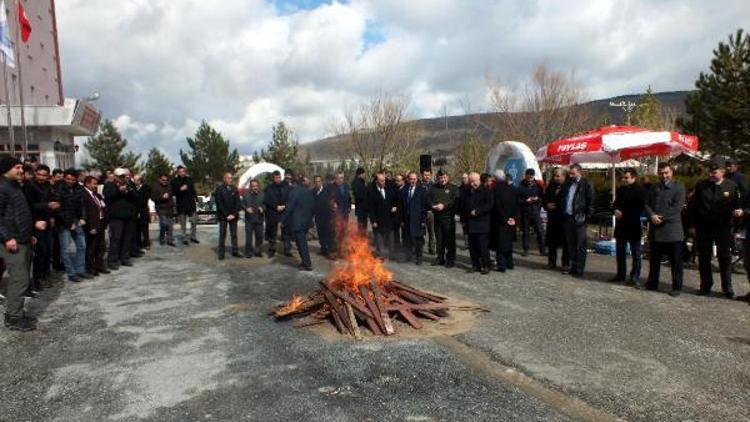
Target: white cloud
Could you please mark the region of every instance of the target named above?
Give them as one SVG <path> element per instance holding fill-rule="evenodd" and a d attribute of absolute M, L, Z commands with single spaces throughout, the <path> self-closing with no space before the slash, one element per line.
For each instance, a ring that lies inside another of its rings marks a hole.
<path fill-rule="evenodd" d="M 355 0 L 323 4 L 313 8 L 277 7 L 261 0 L 223 0 L 219 3 L 196 0 L 70 0 L 57 3 L 63 74 L 67 96 L 85 96 L 96 90 L 103 94 L 99 104 L 107 116 L 114 119 L 139 153 L 157 145 L 173 158 L 203 119 L 216 126 L 245 154 L 263 146 L 270 137 L 271 126 L 281 119 L 287 122 L 305 142 L 328 134 L 332 117 L 341 115 L 344 109 L 382 90 L 411 96 L 414 114 L 421 117 L 460 112 L 467 102 L 476 111 L 486 107 L 485 75 L 490 73 L 508 83 L 520 83 L 540 61 L 560 70 L 575 69 L 580 82 L 589 88 L 592 98 L 638 92 L 650 84 L 657 90 L 690 89 L 698 73 L 708 67 L 714 46 L 750 20 L 750 3 L 742 0 L 622 0 L 498 0 L 494 1 L 408 0 Z M 367 39 L 374 27 L 377 39 Z"/>

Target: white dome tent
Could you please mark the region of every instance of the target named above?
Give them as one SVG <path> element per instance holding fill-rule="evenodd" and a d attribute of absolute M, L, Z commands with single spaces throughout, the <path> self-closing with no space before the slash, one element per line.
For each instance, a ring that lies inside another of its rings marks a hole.
<path fill-rule="evenodd" d="M 537 160 L 534 154 L 527 145 L 519 142 L 511 141 L 506 141 L 498 144 L 492 149 L 488 155 L 486 166 L 486 172 L 494 176 L 503 175 L 511 175 L 513 179 L 514 184 L 518 185 L 524 176 L 524 172 L 528 169 L 535 169 L 535 178 L 542 181 L 542 174 Z"/>
<path fill-rule="evenodd" d="M 244 188 L 248 185 L 250 181 L 257 177 L 259 175 L 266 173 L 271 173 L 275 171 L 279 171 L 283 179 L 285 173 L 284 169 L 277 165 L 276 164 L 264 162 L 265 163 L 259 163 L 252 166 L 240 176 L 238 186 L 240 188 Z"/>

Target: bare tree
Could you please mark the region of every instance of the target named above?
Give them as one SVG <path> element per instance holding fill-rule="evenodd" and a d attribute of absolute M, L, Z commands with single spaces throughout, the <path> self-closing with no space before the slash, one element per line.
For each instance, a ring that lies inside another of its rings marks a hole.
<path fill-rule="evenodd" d="M 494 123 L 496 138 L 503 140 L 514 140 L 526 143 L 533 149 L 539 148 L 549 142 L 587 130 L 594 123 L 591 109 L 585 104 L 588 100 L 585 89 L 576 82 L 573 74 L 567 75 L 563 73 L 549 70 L 545 64 L 536 67 L 532 74 L 531 82 L 520 89 L 505 86 L 489 77 L 488 80 L 491 108 L 498 113 Z"/>
<path fill-rule="evenodd" d="M 368 101 L 347 111 L 342 122 L 334 128 L 335 133 L 345 139 L 344 145 L 349 158 L 356 159 L 369 175 L 380 169 L 387 168 L 391 170 L 398 171 L 413 169 L 418 159 L 417 145 L 420 131 L 408 113 L 410 102 L 409 98 L 405 96 L 397 96 L 381 93 Z"/>

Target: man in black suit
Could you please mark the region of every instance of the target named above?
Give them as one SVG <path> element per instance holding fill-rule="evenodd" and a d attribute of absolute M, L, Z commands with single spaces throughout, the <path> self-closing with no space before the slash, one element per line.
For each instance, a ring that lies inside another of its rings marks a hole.
<path fill-rule="evenodd" d="M 492 193 L 487 188 L 482 185 L 479 173 L 469 173 L 469 182 L 472 189 L 467 192 L 462 204 L 464 208 L 463 212 L 465 216 L 469 240 L 469 247 L 472 264 L 471 272 L 479 271 L 483 274 L 489 273 L 490 258 L 489 253 L 490 213 L 493 207 L 493 202 Z"/>
<path fill-rule="evenodd" d="M 313 213 L 313 209 L 315 204 L 315 200 L 313 192 L 303 185 L 300 179 L 295 187 L 289 192 L 287 204 L 281 217 L 282 228 L 286 228 L 293 235 L 301 261 L 298 267 L 301 271 L 312 271 L 312 266 L 306 237 L 308 230 L 312 227 Z"/>
<path fill-rule="evenodd" d="M 314 197 L 313 216 L 320 246 L 320 255 L 331 257 L 334 251 L 334 246 L 333 242 L 334 236 L 334 214 L 332 206 L 332 192 L 330 184 L 326 184 L 321 176 L 316 175 L 313 180 L 314 185 L 312 191 Z"/>
<path fill-rule="evenodd" d="M 585 269 L 587 250 L 587 221 L 593 216 L 595 209 L 595 193 L 593 184 L 583 177 L 581 165 L 574 164 L 569 167 L 569 176 L 563 188 L 564 206 L 564 229 L 571 262 L 570 274 L 574 277 L 582 279 Z"/>
<path fill-rule="evenodd" d="M 369 218 L 373 229 L 374 241 L 377 253 L 381 258 L 394 257 L 394 233 L 393 228 L 394 224 L 394 214 L 397 212 L 395 192 L 386 185 L 386 180 L 385 173 L 381 171 L 376 174 L 375 182 L 370 187 L 367 195 L 368 199 L 368 204 Z"/>
<path fill-rule="evenodd" d="M 191 242 L 196 243 L 200 243 L 197 238 L 197 195 L 192 178 L 187 175 L 187 169 L 183 166 L 177 166 L 177 174 L 170 183 L 172 194 L 175 198 L 176 204 L 176 214 L 177 222 L 181 227 L 183 245 L 189 245 Z M 188 220 L 190 223 L 190 238 L 187 237 L 187 226 Z"/>
<path fill-rule="evenodd" d="M 84 178 L 83 201 L 83 218 L 86 224 L 84 225 L 86 244 L 85 263 L 86 261 L 86 271 L 90 274 L 96 276 L 102 273 L 109 273 L 105 266 L 104 257 L 104 253 L 106 249 L 105 240 L 105 232 L 107 227 L 106 210 L 104 199 L 98 192 L 98 179 L 92 176 L 87 176 Z"/>
<path fill-rule="evenodd" d="M 506 183 L 502 180 L 499 180 L 494 187 L 493 198 L 493 207 L 492 212 L 497 219 L 497 230 L 495 242 L 496 248 L 496 258 L 497 271 L 504 272 L 508 269 L 514 269 L 513 252 L 513 247 L 516 231 L 517 222 L 519 217 L 521 204 L 521 198 L 519 190 L 514 185 Z"/>
<path fill-rule="evenodd" d="M 646 192 L 638 182 L 637 170 L 628 167 L 624 172 L 622 178 L 623 185 L 616 190 L 616 196 L 613 206 L 616 223 L 614 233 L 616 239 L 617 275 L 609 281 L 614 282 L 625 281 L 626 273 L 626 249 L 629 244 L 632 258 L 632 264 L 629 282 L 638 285 L 640 281 L 641 265 L 641 238 L 642 234 L 641 215 L 643 214 L 646 197 Z"/>
<path fill-rule="evenodd" d="M 259 180 L 254 179 L 249 182 L 249 188 L 244 194 L 242 198 L 242 208 L 244 209 L 245 231 L 246 240 L 245 247 L 245 257 L 250 258 L 254 255 L 258 257 L 262 256 L 261 247 L 263 240 L 263 217 L 265 212 L 264 201 L 264 194 L 260 190 Z"/>
<path fill-rule="evenodd" d="M 731 255 L 733 218 L 742 217 L 741 195 L 739 186 L 731 180 L 725 178 L 725 169 L 723 165 L 718 163 L 712 165 L 710 169 L 710 178 L 697 184 L 688 208 L 690 234 L 695 237 L 698 252 L 699 270 L 701 282 L 699 295 L 709 295 L 713 284 L 713 270 L 711 264 L 713 253 L 713 247 L 715 244 L 719 264 L 722 288 L 724 295 L 731 300 L 735 295 L 732 283 Z"/>
<path fill-rule="evenodd" d="M 276 242 L 279 230 L 279 225 L 281 217 L 284 212 L 289 192 L 291 188 L 289 184 L 282 181 L 281 173 L 275 170 L 272 174 L 273 183 L 266 187 L 264 191 L 264 197 L 266 232 L 266 239 L 268 242 L 268 255 L 270 259 L 276 254 Z M 282 237 L 284 255 L 291 255 L 291 243 L 289 238 Z"/>
<path fill-rule="evenodd" d="M 122 266 L 132 266 L 130 247 L 135 230 L 135 221 L 137 214 L 134 187 L 127 177 L 127 169 L 119 168 L 113 172 L 114 177 L 113 181 L 105 183 L 103 190 L 107 208 L 109 223 L 109 231 L 108 268 L 115 271 Z"/>
<path fill-rule="evenodd" d="M 138 254 L 142 248 L 147 250 L 151 247 L 150 243 L 149 228 L 151 217 L 149 206 L 149 201 L 151 197 L 151 188 L 144 181 L 141 175 L 136 175 L 132 178 L 135 185 L 135 192 L 137 200 L 137 206 L 136 233 L 133 252 Z"/>
<path fill-rule="evenodd" d="M 367 228 L 368 208 L 368 187 L 365 178 L 365 169 L 361 167 L 356 169 L 355 176 L 351 184 L 351 190 L 354 201 L 355 209 L 355 215 L 359 231 L 366 232 Z"/>
<path fill-rule="evenodd" d="M 219 234 L 218 259 L 222 261 L 225 257 L 225 245 L 227 230 L 228 225 L 231 239 L 232 256 L 237 257 L 243 257 L 239 252 L 237 233 L 239 214 L 242 208 L 241 198 L 237 189 L 233 184 L 233 174 L 226 172 L 223 177 L 223 184 L 216 188 L 213 194 L 216 207 L 217 218 L 219 222 Z"/>
<path fill-rule="evenodd" d="M 543 200 L 543 204 L 547 212 L 547 223 L 545 240 L 548 251 L 548 269 L 554 269 L 557 265 L 558 248 L 562 249 L 561 265 L 563 269 L 567 269 L 569 264 L 569 259 L 567 246 L 564 235 L 564 206 L 563 187 L 565 183 L 567 174 L 564 168 L 556 168 L 553 172 L 553 176 L 552 180 L 546 188 Z"/>
<path fill-rule="evenodd" d="M 436 241 L 436 252 L 437 256 L 433 265 L 444 265 L 450 268 L 454 266 L 456 251 L 456 237 L 455 216 L 459 193 L 458 187 L 450 183 L 448 174 L 440 170 L 437 174 L 437 183 L 433 184 L 429 191 L 434 221 L 434 226 Z"/>
<path fill-rule="evenodd" d="M 392 190 L 396 199 L 396 212 L 393 216 L 394 238 L 394 248 L 397 255 L 404 255 L 410 244 L 407 235 L 402 225 L 403 217 L 403 204 L 401 200 L 402 196 L 402 192 L 405 187 L 405 177 L 401 174 L 396 174 L 393 178 Z"/>
<path fill-rule="evenodd" d="M 403 228 L 408 234 L 412 247 L 407 260 L 414 259 L 417 266 L 422 264 L 424 244 L 424 237 L 427 231 L 427 213 L 431 206 L 428 195 L 427 190 L 424 185 L 420 185 L 417 174 L 414 171 L 408 174 L 408 184 L 402 191 L 401 201 L 403 206 Z"/>
<path fill-rule="evenodd" d="M 683 184 L 673 180 L 673 171 L 669 163 L 664 162 L 659 164 L 658 170 L 660 182 L 651 186 L 648 192 L 645 208 L 646 214 L 650 221 L 649 233 L 650 249 L 650 263 L 648 281 L 645 287 L 649 290 L 657 290 L 659 285 L 659 278 L 662 259 L 666 255 L 670 263 L 672 275 L 672 296 L 678 296 L 682 288 L 683 280 L 683 269 L 682 250 L 684 238 L 682 219 L 682 212 L 685 202 L 685 189 Z"/>
<path fill-rule="evenodd" d="M 528 255 L 530 230 L 533 230 L 536 236 L 537 245 L 542 256 L 546 255 L 544 239 L 544 234 L 542 229 L 541 210 L 541 206 L 543 194 L 543 189 L 539 182 L 536 181 L 534 169 L 527 169 L 524 178 L 521 182 L 518 187 L 521 203 L 520 221 L 522 236 L 523 255 Z"/>

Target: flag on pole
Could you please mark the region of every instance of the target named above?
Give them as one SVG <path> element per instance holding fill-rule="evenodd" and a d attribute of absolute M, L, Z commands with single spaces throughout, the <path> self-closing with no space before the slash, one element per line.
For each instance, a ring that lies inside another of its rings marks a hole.
<path fill-rule="evenodd" d="M 21 39 L 25 44 L 31 35 L 32 29 L 30 22 L 22 5 L 20 1 L 18 3 L 18 21 L 19 27 L 21 31 Z"/>
<path fill-rule="evenodd" d="M 10 37 L 7 14 L 7 10 L 5 6 L 5 0 L 0 0 L 0 52 L 3 56 L 6 64 L 11 67 L 15 67 L 15 58 L 13 44 Z"/>

